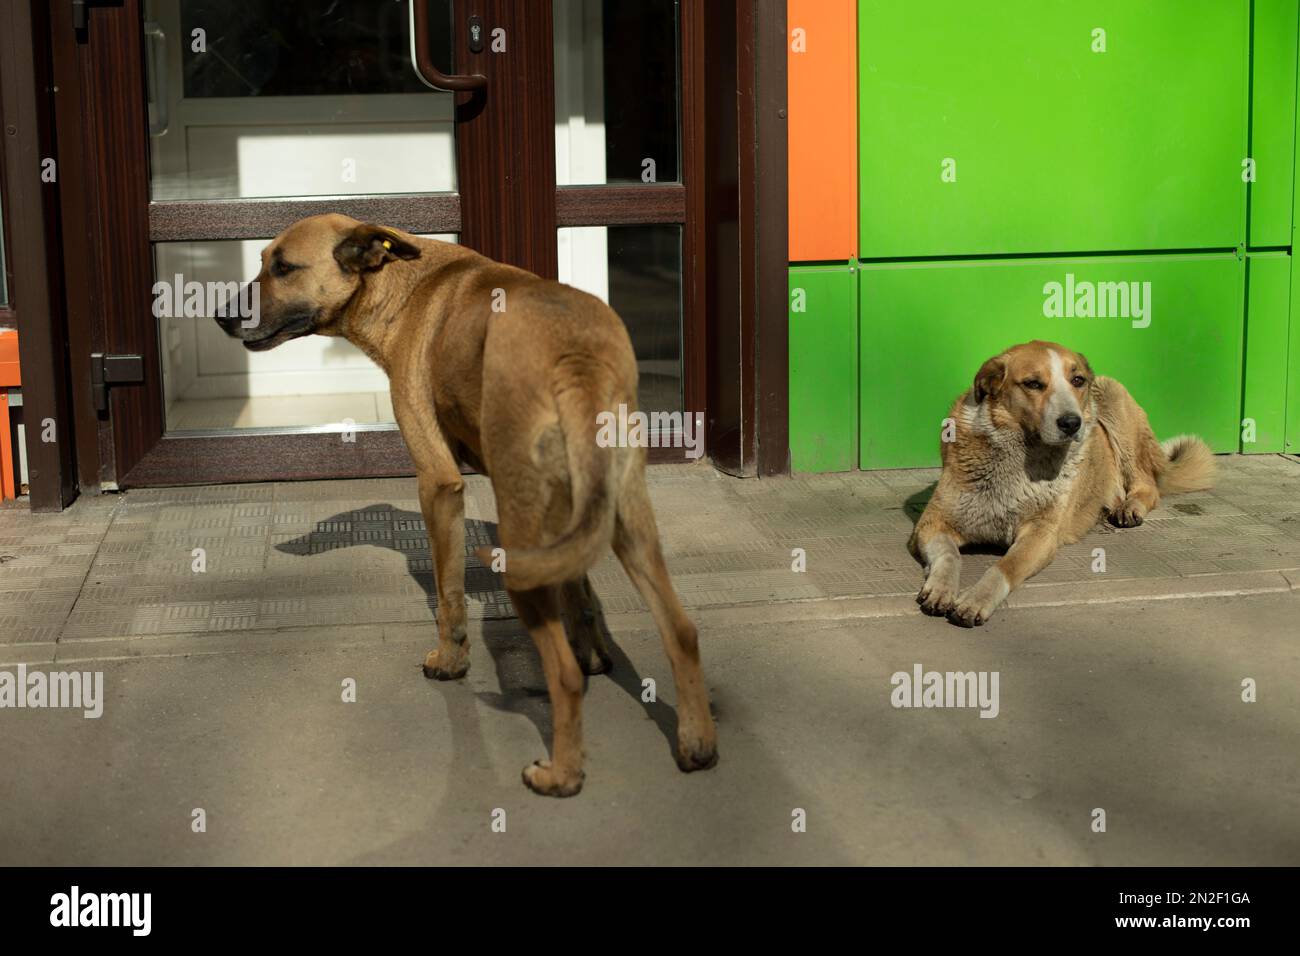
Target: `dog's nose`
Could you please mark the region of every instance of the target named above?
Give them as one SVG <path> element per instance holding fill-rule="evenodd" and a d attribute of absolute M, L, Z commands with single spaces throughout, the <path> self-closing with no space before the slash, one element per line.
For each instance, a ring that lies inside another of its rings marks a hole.
<path fill-rule="evenodd" d="M 1067 435 L 1073 435 L 1078 431 L 1081 425 L 1081 416 L 1072 413 L 1060 416 L 1056 421 L 1057 426 L 1061 433 Z"/>

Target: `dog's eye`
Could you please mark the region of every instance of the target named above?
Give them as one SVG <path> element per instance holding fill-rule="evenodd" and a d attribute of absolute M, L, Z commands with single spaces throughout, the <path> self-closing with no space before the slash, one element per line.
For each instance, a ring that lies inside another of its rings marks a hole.
<path fill-rule="evenodd" d="M 271 272 L 272 276 L 281 277 L 285 276 L 301 267 L 290 264 L 282 260 L 278 260 L 272 265 Z"/>
<path fill-rule="evenodd" d="M 1043 383 L 1037 380 L 1029 380 L 1022 383 L 1025 388 L 1032 390 L 1042 390 L 1044 387 Z"/>
<path fill-rule="evenodd" d="M 1082 388 L 1087 383 L 1087 379 L 1081 375 L 1076 375 L 1071 379 L 1072 385 L 1076 388 Z"/>

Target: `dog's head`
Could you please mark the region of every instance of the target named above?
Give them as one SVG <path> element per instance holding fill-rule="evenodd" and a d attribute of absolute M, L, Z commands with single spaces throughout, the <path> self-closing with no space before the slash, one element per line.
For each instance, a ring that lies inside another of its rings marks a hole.
<path fill-rule="evenodd" d="M 419 258 L 421 249 L 398 231 L 334 213 L 301 219 L 276 236 L 261 252 L 262 266 L 255 280 L 256 296 L 244 300 L 258 303 L 253 315 L 229 307 L 216 319 L 221 328 L 253 351 L 263 351 L 307 334 L 339 335 L 345 309 L 367 277 L 394 260 Z"/>
<path fill-rule="evenodd" d="M 974 403 L 987 405 L 991 421 L 998 428 L 1020 428 L 1026 436 L 1050 445 L 1062 445 L 1082 439 L 1093 416 L 1090 387 L 1095 376 L 1083 355 L 1054 343 L 1034 341 L 1016 346 L 984 362 L 976 376 L 971 394 Z"/>

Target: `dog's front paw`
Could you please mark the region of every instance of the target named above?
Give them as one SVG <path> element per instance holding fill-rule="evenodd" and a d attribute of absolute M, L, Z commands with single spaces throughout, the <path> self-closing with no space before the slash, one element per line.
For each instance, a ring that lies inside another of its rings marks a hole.
<path fill-rule="evenodd" d="M 947 581 L 938 581 L 933 574 L 924 584 L 916 596 L 916 600 L 924 614 L 935 616 L 946 616 L 952 609 L 956 599 L 955 589 L 950 586 Z"/>
<path fill-rule="evenodd" d="M 1004 574 L 996 566 L 989 569 L 976 583 L 959 594 L 947 616 L 949 622 L 965 627 L 975 627 L 985 624 L 1008 594 L 1010 587 Z"/>
<path fill-rule="evenodd" d="M 450 647 L 442 646 L 428 653 L 423 666 L 423 672 L 426 678 L 445 681 L 459 679 L 467 674 L 470 664 L 467 645 L 462 644 Z"/>
<path fill-rule="evenodd" d="M 1144 506 L 1138 502 L 1131 500 L 1127 500 L 1109 514 L 1109 520 L 1115 527 L 1127 528 L 1140 526 L 1144 521 L 1146 510 Z"/>
<path fill-rule="evenodd" d="M 563 774 L 556 769 L 549 760 L 539 760 L 525 768 L 522 773 L 523 782 L 531 790 L 540 795 L 558 797 L 566 797 L 575 795 L 581 791 L 585 777 L 584 771 L 578 770 Z"/>
<path fill-rule="evenodd" d="M 952 623 L 960 626 L 969 628 L 983 625 L 991 612 L 987 612 L 978 602 L 959 596 L 956 603 L 946 614 L 948 620 Z"/>
<path fill-rule="evenodd" d="M 951 623 L 967 628 L 981 626 L 989 620 L 998 603 L 983 592 L 979 584 L 963 592 L 958 596 L 946 616 Z"/>

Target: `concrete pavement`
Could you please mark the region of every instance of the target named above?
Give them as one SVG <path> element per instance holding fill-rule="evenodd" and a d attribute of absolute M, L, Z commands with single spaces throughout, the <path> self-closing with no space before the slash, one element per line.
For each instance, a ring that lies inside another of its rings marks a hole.
<path fill-rule="evenodd" d="M 1300 864 L 1300 650 L 1295 637 L 1300 598 L 1288 593 L 1008 610 L 981 630 L 965 631 L 919 615 L 729 623 L 715 614 L 704 635 L 707 673 L 719 723 L 722 760 L 713 771 L 684 776 L 671 762 L 671 679 L 656 636 L 635 614 L 610 620 L 619 653 L 614 675 L 591 678 L 585 700 L 588 783 L 569 801 L 535 797 L 518 782 L 522 765 L 545 753 L 549 710 L 531 642 L 511 623 L 490 623 L 474 645 L 470 677 L 452 685 L 427 681 L 419 672 L 428 629 L 403 625 L 349 639 L 341 635 L 254 650 L 93 663 L 106 674 L 105 714 L 96 721 L 68 711 L 7 711 L 0 743 L 0 862 L 7 864 Z M 895 709 L 891 675 L 923 669 L 1000 673 L 998 716 L 983 720 L 974 709 Z M 662 703 L 642 704 L 642 679 L 655 679 Z M 1257 703 L 1241 701 L 1241 680 L 1258 681 Z M 206 833 L 191 831 L 195 808 L 206 812 Z M 356 703 L 343 703 L 341 686 L 355 679 Z M 1106 811 L 1106 833 L 1092 831 L 1097 807 Z M 806 833 L 791 828 L 798 809 L 806 813 Z"/>
<path fill-rule="evenodd" d="M 920 577 L 902 545 L 937 473 L 929 470 L 739 482 L 703 466 L 652 468 L 651 485 L 670 570 L 702 633 L 705 665 L 720 729 L 721 764 L 712 772 L 681 775 L 669 754 L 675 719 L 670 673 L 648 616 L 612 559 L 593 572 L 618 650 L 614 675 L 591 678 L 586 697 L 587 787 L 567 802 L 533 796 L 518 781 L 522 766 L 546 753 L 550 715 L 537 658 L 491 573 L 471 560 L 469 581 L 473 666 L 467 680 L 447 685 L 425 680 L 419 666 L 433 639 L 432 580 L 412 480 L 387 480 L 146 490 L 82 501 L 54 517 L 0 507 L 0 668 L 102 672 L 106 699 L 99 720 L 71 710 L 0 709 L 0 864 L 595 864 L 1300 864 L 1300 463 L 1280 456 L 1226 458 L 1217 490 L 1168 500 L 1141 529 L 1098 532 L 1068 549 L 985 627 L 970 632 L 919 614 L 912 599 Z M 998 676 L 996 718 L 965 708 L 898 708 L 895 675 L 930 672 Z M 485 480 L 469 481 L 469 546 L 493 540 L 495 511 Z M 993 559 L 977 554 L 964 560 L 967 581 Z M 642 702 L 644 679 L 654 679 L 660 703 Z M 345 681 L 355 681 L 356 702 L 343 701 Z M 1255 702 L 1243 701 L 1243 681 L 1254 681 Z M 791 570 L 797 548 L 808 570 Z"/>

